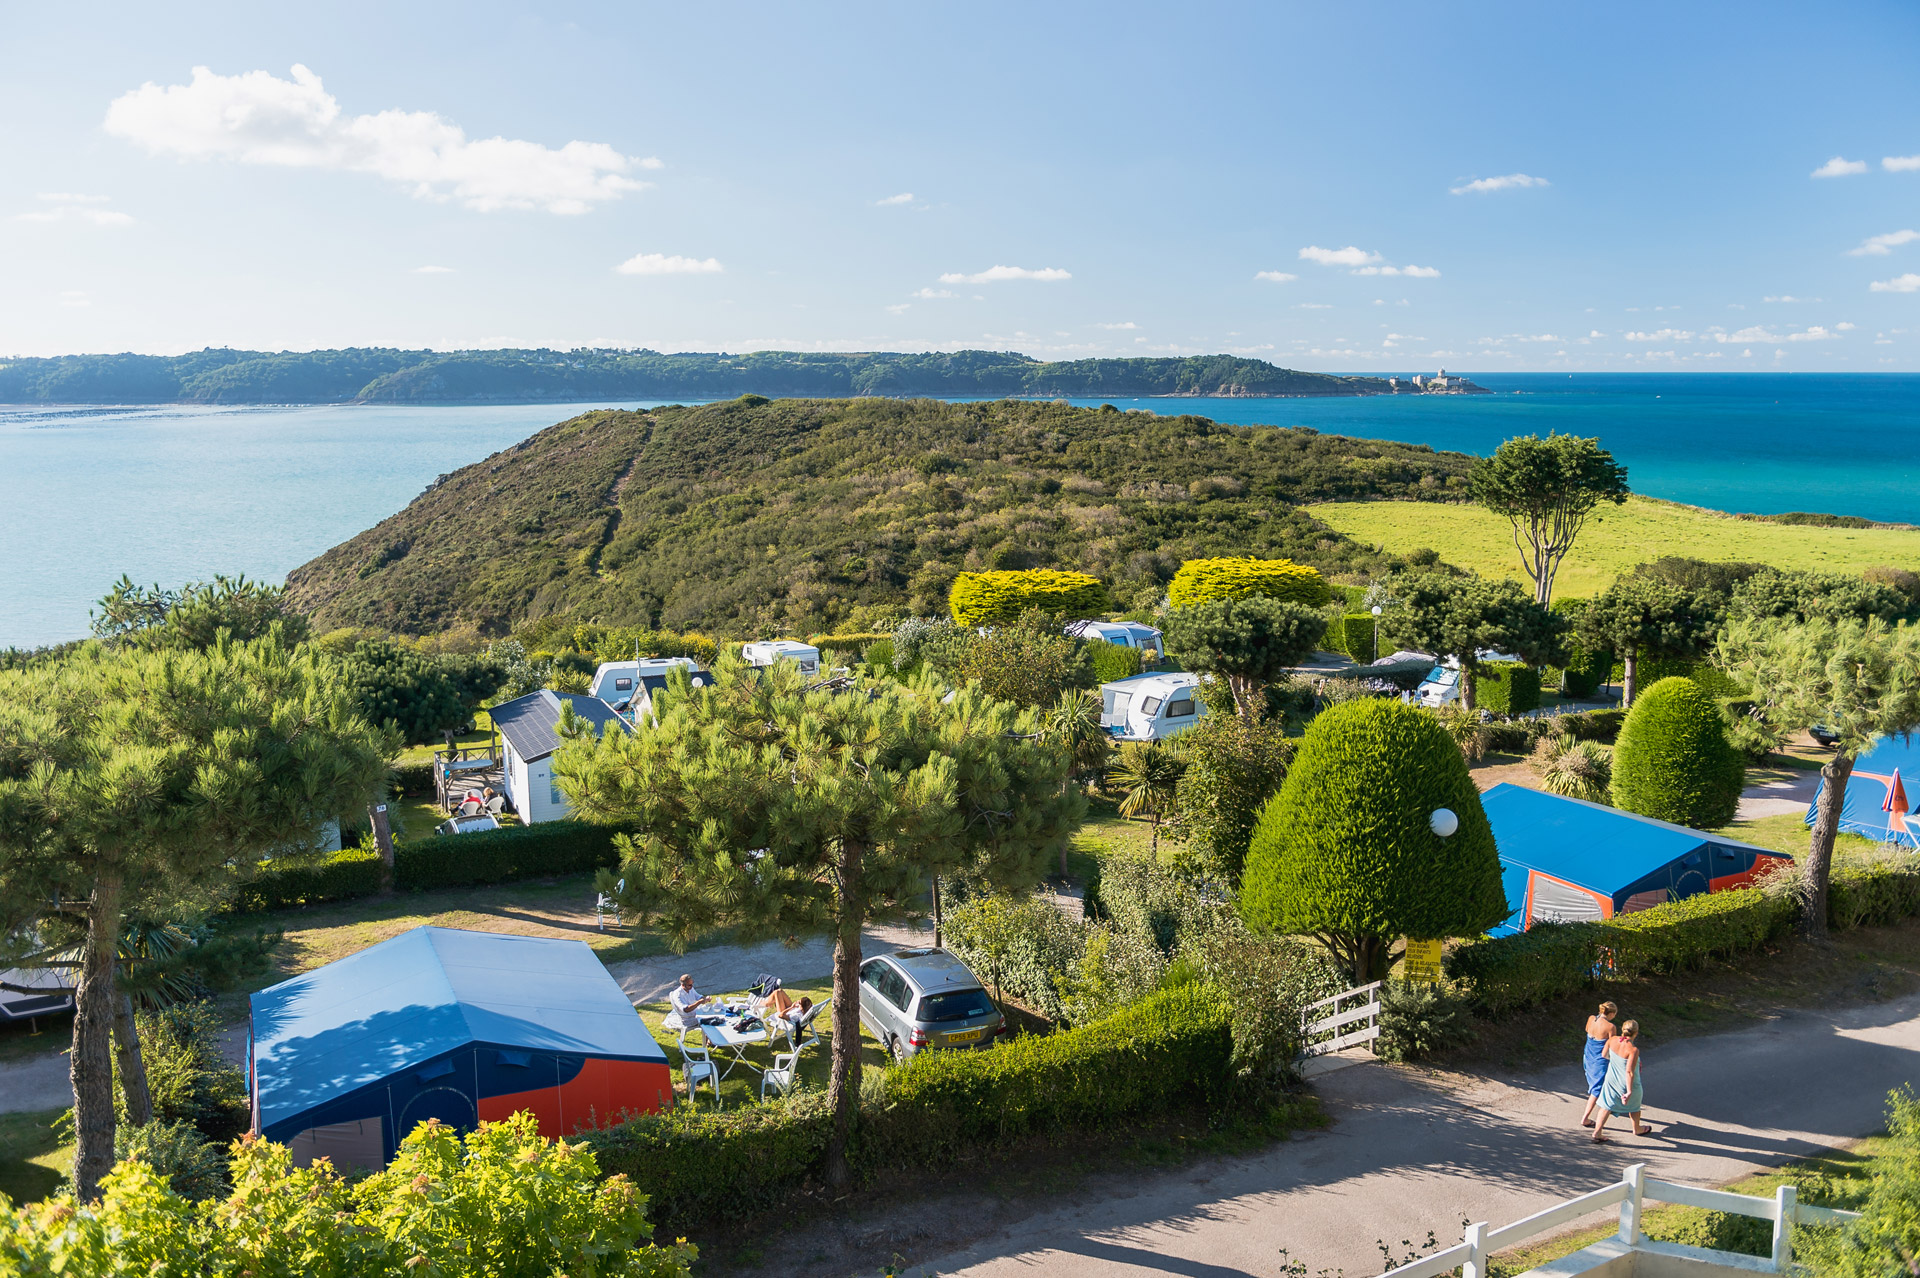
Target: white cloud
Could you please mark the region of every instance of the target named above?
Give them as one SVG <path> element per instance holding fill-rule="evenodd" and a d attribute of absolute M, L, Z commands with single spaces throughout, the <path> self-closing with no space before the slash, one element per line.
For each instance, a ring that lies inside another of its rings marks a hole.
<path fill-rule="evenodd" d="M 1910 272 L 1886 281 L 1875 281 L 1870 284 L 1870 291 L 1877 292 L 1904 293 L 1920 292 L 1920 274 Z"/>
<path fill-rule="evenodd" d="M 158 153 L 189 159 L 223 158 L 242 163 L 371 173 L 407 187 L 417 199 L 456 200 L 477 211 L 539 208 L 558 214 L 576 214 L 645 186 L 628 173 L 662 167 L 658 159 L 626 156 L 606 144 L 571 140 L 557 150 L 532 141 L 503 138 L 469 139 L 459 126 L 432 112 L 391 110 L 348 116 L 311 70 L 295 64 L 289 81 L 260 70 L 226 77 L 195 66 L 190 84 L 162 86 L 149 82 L 112 101 L 104 121 L 106 131 Z"/>
<path fill-rule="evenodd" d="M 1266 281 L 1276 283 L 1284 283 L 1298 280 L 1298 275 L 1274 270 L 1263 270 L 1256 272 L 1254 279 L 1261 281 Z"/>
<path fill-rule="evenodd" d="M 1330 304 L 1303 302 L 1296 305 L 1296 309 L 1332 309 Z"/>
<path fill-rule="evenodd" d="M 1025 280 L 1048 282 L 1066 281 L 1072 278 L 1068 271 L 1058 268 L 1047 268 L 1033 269 L 1001 265 L 995 265 L 987 270 L 972 274 L 958 272 L 942 274 L 939 278 L 940 283 L 981 284 L 1006 281 Z"/>
<path fill-rule="evenodd" d="M 1450 189 L 1450 193 L 1457 195 L 1473 193 L 1489 193 L 1503 190 L 1549 186 L 1548 180 L 1521 173 L 1515 173 L 1490 178 L 1476 179 Z"/>
<path fill-rule="evenodd" d="M 1404 268 L 1387 265 L 1381 266 L 1368 266 L 1354 270 L 1350 273 L 1359 276 L 1404 276 L 1416 278 L 1438 278 L 1441 272 L 1434 268 L 1411 265 Z"/>
<path fill-rule="evenodd" d="M 1873 236 L 1865 240 L 1857 247 L 1848 251 L 1848 255 L 1859 256 L 1883 256 L 1890 255 L 1891 250 L 1920 239 L 1920 232 L 1912 229 L 1903 229 L 1894 232 Z"/>
<path fill-rule="evenodd" d="M 1692 341 L 1695 335 L 1693 332 L 1668 328 L 1663 328 L 1652 332 L 1626 332 L 1623 339 L 1630 342 Z"/>
<path fill-rule="evenodd" d="M 110 196 L 65 192 L 53 192 L 51 193 L 39 193 L 35 196 L 40 201 L 59 204 L 103 204 L 112 202 Z"/>
<path fill-rule="evenodd" d="M 1117 323 L 1100 323 L 1095 326 L 1106 330 L 1121 331 L 1130 331 L 1139 328 L 1136 323 L 1130 321 Z"/>
<path fill-rule="evenodd" d="M 955 295 L 949 290 L 937 290 L 927 287 L 923 287 L 908 296 L 927 300 L 951 298 Z"/>
<path fill-rule="evenodd" d="M 1890 172 L 1899 172 L 1920 170 L 1920 155 L 1900 157 L 1884 157 L 1881 163 L 1884 170 Z"/>
<path fill-rule="evenodd" d="M 1839 322 L 1834 327 L 1836 331 L 1843 332 L 1853 331 L 1857 328 L 1853 322 Z"/>
<path fill-rule="evenodd" d="M 1314 244 L 1298 250 L 1299 259 L 1314 262 L 1321 265 L 1358 267 L 1381 261 L 1381 255 L 1352 245 L 1339 249 L 1326 249 Z"/>
<path fill-rule="evenodd" d="M 411 273 L 420 274 L 430 274 L 453 273 L 453 268 L 437 265 L 424 265 L 412 269 Z"/>
<path fill-rule="evenodd" d="M 1822 302 L 1822 298 L 1808 298 L 1789 295 L 1771 295 L 1763 297 L 1763 302 L 1770 303 L 1785 303 L 1808 304 Z"/>
<path fill-rule="evenodd" d="M 875 201 L 876 206 L 880 207 L 906 205 L 912 203 L 915 197 L 912 193 L 901 193 Z"/>
<path fill-rule="evenodd" d="M 716 258 L 695 259 L 679 255 L 666 255 L 658 253 L 641 253 L 623 262 L 614 268 L 617 273 L 634 275 L 717 274 L 725 269 Z"/>
<path fill-rule="evenodd" d="M 49 207 L 16 214 L 17 221 L 50 223 L 65 221 L 76 221 L 98 226 L 120 226 L 132 224 L 135 220 L 128 214 L 97 207 L 110 201 L 110 197 L 90 194 L 55 192 L 38 194 L 36 198 Z"/>
<path fill-rule="evenodd" d="M 1776 334 L 1761 326 L 1752 326 L 1730 333 L 1716 330 L 1705 333 L 1705 338 L 1721 344 L 1801 342 L 1810 342 L 1834 339 L 1836 334 L 1821 326 L 1811 326 L 1800 332 Z"/>
<path fill-rule="evenodd" d="M 1549 334 L 1541 334 L 1529 336 L 1521 336 L 1517 339 L 1524 342 L 1549 343 L 1560 343 L 1566 340 L 1562 337 Z"/>
<path fill-rule="evenodd" d="M 911 303 L 902 303 L 898 304 L 889 305 L 884 308 L 888 313 L 897 315 L 903 313 L 910 308 Z"/>
<path fill-rule="evenodd" d="M 1848 160 L 1836 155 L 1810 174 L 1813 178 L 1832 178 L 1866 173 L 1869 165 L 1863 160 Z"/>

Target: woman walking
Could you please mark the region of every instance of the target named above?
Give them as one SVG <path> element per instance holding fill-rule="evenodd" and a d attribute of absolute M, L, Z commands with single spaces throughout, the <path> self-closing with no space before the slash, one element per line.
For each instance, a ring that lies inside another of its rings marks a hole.
<path fill-rule="evenodd" d="M 1591 1139 L 1596 1143 L 1608 1143 L 1603 1131 L 1610 1116 L 1624 1116 L 1630 1119 L 1634 1136 L 1650 1135 L 1652 1129 L 1641 1121 L 1642 1097 L 1641 1054 L 1636 1042 L 1639 1029 L 1637 1021 L 1627 1020 L 1620 1026 L 1620 1032 L 1607 1043 L 1604 1054 L 1607 1060 L 1607 1072 L 1602 1086 L 1600 1101 L 1603 1108 Z"/>
<path fill-rule="evenodd" d="M 1617 1005 L 1610 1001 L 1600 1003 L 1597 1014 L 1586 1021 L 1582 1064 L 1589 1097 L 1582 1119 L 1582 1128 L 1595 1127 L 1595 1113 L 1607 1071 L 1605 1049 L 1608 1042 L 1616 1033 Z"/>

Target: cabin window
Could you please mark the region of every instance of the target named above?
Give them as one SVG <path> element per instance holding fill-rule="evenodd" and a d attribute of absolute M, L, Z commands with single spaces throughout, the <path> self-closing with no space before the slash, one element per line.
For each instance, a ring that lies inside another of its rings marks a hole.
<path fill-rule="evenodd" d="M 566 801 L 558 785 L 557 779 L 549 775 L 549 786 L 550 802 L 557 806 L 564 805 Z"/>
<path fill-rule="evenodd" d="M 1168 702 L 1165 718 L 1191 717 L 1194 713 L 1194 701 L 1189 697 Z"/>
<path fill-rule="evenodd" d="M 632 678 L 620 677 L 615 678 L 615 688 L 619 691 L 627 691 L 631 690 L 633 683 Z"/>
<path fill-rule="evenodd" d="M 1163 702 L 1163 698 L 1157 697 L 1148 697 L 1143 700 L 1141 707 L 1143 714 L 1149 718 L 1153 717 L 1159 710 Z"/>

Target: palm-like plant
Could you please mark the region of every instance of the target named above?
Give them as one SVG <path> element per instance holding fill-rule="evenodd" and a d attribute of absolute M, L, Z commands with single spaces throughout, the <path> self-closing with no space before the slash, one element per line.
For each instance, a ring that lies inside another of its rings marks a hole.
<path fill-rule="evenodd" d="M 1152 850 L 1156 856 L 1161 821 L 1175 811 L 1178 782 L 1185 769 L 1184 761 L 1171 750 L 1157 743 L 1147 744 L 1135 742 L 1121 746 L 1118 764 L 1108 772 L 1108 783 L 1123 794 L 1118 813 L 1124 817 L 1150 816 L 1152 823 Z"/>
<path fill-rule="evenodd" d="M 1555 794 L 1603 804 L 1610 803 L 1612 757 L 1594 742 L 1574 741 L 1570 736 L 1550 735 L 1541 739 L 1529 761 L 1545 790 Z"/>
<path fill-rule="evenodd" d="M 1046 713 L 1040 740 L 1065 754 L 1071 761 L 1069 777 L 1063 783 L 1063 789 L 1076 778 L 1096 770 L 1106 763 L 1112 753 L 1112 738 L 1100 722 L 1101 704 L 1097 693 L 1071 689 L 1062 692 L 1056 705 Z M 1068 874 L 1067 845 L 1063 842 L 1060 853 L 1060 871 L 1063 878 Z"/>

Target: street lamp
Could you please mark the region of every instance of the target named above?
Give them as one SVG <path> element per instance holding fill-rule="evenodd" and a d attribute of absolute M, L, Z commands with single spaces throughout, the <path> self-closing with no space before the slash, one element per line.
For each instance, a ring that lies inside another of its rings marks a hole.
<path fill-rule="evenodd" d="M 1377 662 L 1379 658 L 1379 637 L 1378 633 L 1379 619 L 1382 613 L 1382 606 L 1377 604 L 1372 607 L 1371 612 L 1374 619 L 1373 642 L 1373 660 Z"/>

